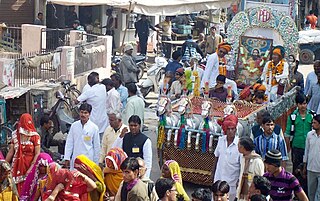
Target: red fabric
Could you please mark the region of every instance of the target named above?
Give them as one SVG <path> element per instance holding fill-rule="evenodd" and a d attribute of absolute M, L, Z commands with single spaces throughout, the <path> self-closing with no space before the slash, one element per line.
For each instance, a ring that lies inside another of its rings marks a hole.
<path fill-rule="evenodd" d="M 313 13 L 312 15 L 308 15 L 306 18 L 310 23 L 312 29 L 315 29 L 316 28 L 317 18 Z"/>
<path fill-rule="evenodd" d="M 87 201 L 88 199 L 87 185 L 86 184 L 81 177 L 77 177 L 77 178 L 74 177 L 74 173 L 78 171 L 71 171 L 67 169 L 60 168 L 57 164 L 54 163 L 49 165 L 49 179 L 48 183 L 46 187 L 47 191 L 45 193 L 44 199 L 45 199 L 50 196 L 51 193 L 58 184 L 62 183 L 64 186 L 64 190 L 60 192 L 55 200 L 60 201 L 66 200 L 77 201 Z M 80 196 L 78 197 L 73 194 L 77 194 Z M 68 193 L 68 194 L 64 191 L 67 191 L 71 193 Z"/>
<path fill-rule="evenodd" d="M 238 117 L 232 114 L 227 116 L 226 116 L 223 121 L 222 126 L 222 128 L 224 132 L 225 133 L 227 132 L 225 131 L 229 128 L 233 128 L 237 127 L 238 121 Z"/>
<path fill-rule="evenodd" d="M 12 137 L 12 142 L 15 147 L 15 152 L 13 158 L 12 170 L 12 174 L 13 178 L 17 181 L 17 189 L 19 194 L 20 194 L 24 183 L 24 179 L 22 178 L 26 176 L 26 171 L 30 168 L 32 160 L 33 160 L 35 152 L 35 147 L 40 145 L 40 136 L 36 132 L 31 115 L 27 113 L 23 113 L 20 118 L 17 129 L 15 133 Z M 24 142 L 21 142 L 21 134 L 30 138 Z M 19 131 L 23 129 L 25 132 L 21 133 Z"/>
<path fill-rule="evenodd" d="M 33 120 L 31 115 L 27 113 L 25 113 L 21 115 L 18 125 L 18 130 L 17 128 L 18 132 L 20 127 L 21 127 L 26 130 L 30 132 L 36 132 L 36 129 L 34 125 Z"/>
<path fill-rule="evenodd" d="M 239 96 L 240 101 L 241 100 L 243 100 L 250 95 L 251 91 L 250 93 L 250 86 L 245 87 L 240 93 Z"/>

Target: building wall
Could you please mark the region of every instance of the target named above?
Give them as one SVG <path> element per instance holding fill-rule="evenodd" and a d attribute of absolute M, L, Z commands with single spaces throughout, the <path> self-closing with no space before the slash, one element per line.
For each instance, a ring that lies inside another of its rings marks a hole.
<path fill-rule="evenodd" d="M 34 19 L 34 0 L 1 0 L 0 3 L 0 22 L 4 22 L 8 24 L 20 24 L 33 23 Z"/>

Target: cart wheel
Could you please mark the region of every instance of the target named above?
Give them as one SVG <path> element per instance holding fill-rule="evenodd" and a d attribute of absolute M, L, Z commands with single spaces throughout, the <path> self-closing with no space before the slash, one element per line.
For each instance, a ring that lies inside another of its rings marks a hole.
<path fill-rule="evenodd" d="M 299 58 L 301 63 L 304 64 L 309 64 L 313 63 L 315 55 L 314 55 L 313 51 L 312 51 L 308 49 L 302 49 L 299 54 Z"/>

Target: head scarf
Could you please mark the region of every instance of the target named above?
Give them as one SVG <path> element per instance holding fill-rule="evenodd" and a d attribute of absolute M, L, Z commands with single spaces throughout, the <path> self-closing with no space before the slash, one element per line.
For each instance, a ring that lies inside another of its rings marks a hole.
<path fill-rule="evenodd" d="M 91 173 L 98 181 L 97 183 L 96 181 L 97 187 L 97 189 L 99 193 L 99 201 L 103 201 L 103 199 L 106 188 L 104 184 L 103 174 L 101 169 L 97 164 L 92 161 L 87 157 L 84 155 L 81 155 L 77 156 L 74 163 L 77 170 L 81 172 L 81 168 L 77 168 L 79 164 L 80 165 L 82 166 Z M 91 193 L 90 194 L 90 199 L 93 200 L 97 200 L 97 198 L 93 198 L 95 194 Z M 87 175 L 87 176 L 91 177 L 88 175 Z"/>
<path fill-rule="evenodd" d="M 1 176 L 7 172 L 9 172 L 8 176 L 2 181 L 1 180 L 0 187 L 0 193 L 8 188 L 12 188 L 11 189 L 13 195 L 12 196 L 18 197 L 18 192 L 15 183 L 14 184 L 13 179 L 11 173 L 10 174 L 11 169 L 10 164 L 4 160 L 0 160 L 0 174 Z"/>
<path fill-rule="evenodd" d="M 230 52 L 232 48 L 231 45 L 225 42 L 223 42 L 218 45 L 218 49 L 222 48 L 226 50 L 228 52 Z"/>
<path fill-rule="evenodd" d="M 274 46 L 273 53 L 273 54 L 277 54 L 282 58 L 284 58 L 285 54 L 285 50 L 283 46 L 276 46 L 275 48 Z"/>
<path fill-rule="evenodd" d="M 72 173 L 67 169 L 61 168 L 61 166 L 57 163 L 54 162 L 50 163 L 47 169 L 48 177 L 46 187 L 47 190 L 54 190 L 55 187 L 60 183 L 64 184 L 65 187 L 69 186 L 73 181 L 74 178 L 73 177 Z"/>
<path fill-rule="evenodd" d="M 34 125 L 32 117 L 29 113 L 26 113 L 22 114 L 19 120 L 17 128 L 17 131 L 21 134 L 29 136 L 38 135 L 38 134 Z"/>
<path fill-rule="evenodd" d="M 173 180 L 182 184 L 182 178 L 180 168 L 178 163 L 174 160 L 167 160 L 165 163 L 165 165 L 169 168 L 171 175 L 171 176 Z"/>
<path fill-rule="evenodd" d="M 250 86 L 245 87 L 240 93 L 239 96 L 240 101 L 241 100 L 243 100 L 250 95 L 251 91 L 250 93 Z"/>
<path fill-rule="evenodd" d="M 172 178 L 175 182 L 174 186 L 176 187 L 177 191 L 178 194 L 183 196 L 184 200 L 190 200 L 187 193 L 186 193 L 182 184 L 182 178 L 179 164 L 174 160 L 168 160 L 163 164 L 165 165 L 169 168 L 171 175 Z"/>
<path fill-rule="evenodd" d="M 110 150 L 107 154 L 106 159 L 105 157 L 106 163 L 107 165 L 107 160 L 110 160 L 113 164 L 115 170 L 120 170 L 120 167 L 123 161 L 128 157 L 126 153 L 120 148 L 115 147 L 115 148 L 110 149 Z"/>
<path fill-rule="evenodd" d="M 231 114 L 227 116 L 222 120 L 224 121 L 218 121 L 218 122 L 222 127 L 223 132 L 224 130 L 224 134 L 226 134 L 226 130 L 231 127 L 235 128 L 236 126 L 237 128 L 238 121 L 238 117 L 235 115 Z"/>
<path fill-rule="evenodd" d="M 254 85 L 253 88 L 254 92 L 259 91 L 264 91 L 265 92 L 266 91 L 266 87 L 263 85 L 259 83 L 258 83 Z"/>
<path fill-rule="evenodd" d="M 124 48 L 124 52 L 125 52 L 132 49 L 133 50 L 134 49 L 132 44 L 128 43 L 130 44 L 126 44 Z"/>
<path fill-rule="evenodd" d="M 114 167 L 114 170 L 110 172 L 105 174 L 105 180 L 104 180 L 108 191 L 110 195 L 116 195 L 117 192 L 119 188 L 120 184 L 123 180 L 123 174 L 120 168 L 122 162 L 127 158 L 127 154 L 120 148 L 115 148 L 117 147 L 110 149 L 110 150 L 107 154 L 105 159 L 106 163 L 106 165 L 108 160 L 112 162 Z"/>
<path fill-rule="evenodd" d="M 28 175 L 22 189 L 21 198 L 25 199 L 28 198 L 28 200 L 34 200 L 34 198 L 37 188 L 38 179 L 40 179 L 39 176 L 39 166 L 42 165 L 48 167 L 50 163 L 54 162 L 53 161 L 50 155 L 46 153 L 40 153 L 31 171 Z"/>

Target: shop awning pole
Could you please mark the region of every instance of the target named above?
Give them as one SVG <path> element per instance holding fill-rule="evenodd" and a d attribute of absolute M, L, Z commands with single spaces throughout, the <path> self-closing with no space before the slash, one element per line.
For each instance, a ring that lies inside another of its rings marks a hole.
<path fill-rule="evenodd" d="M 122 42 L 120 49 L 120 54 L 121 56 L 123 52 L 122 51 L 124 47 L 124 43 L 127 31 L 129 24 L 129 18 L 131 13 L 132 7 L 132 1 L 128 2 L 130 3 L 129 6 L 129 12 L 126 17 L 126 26 L 123 37 Z"/>

